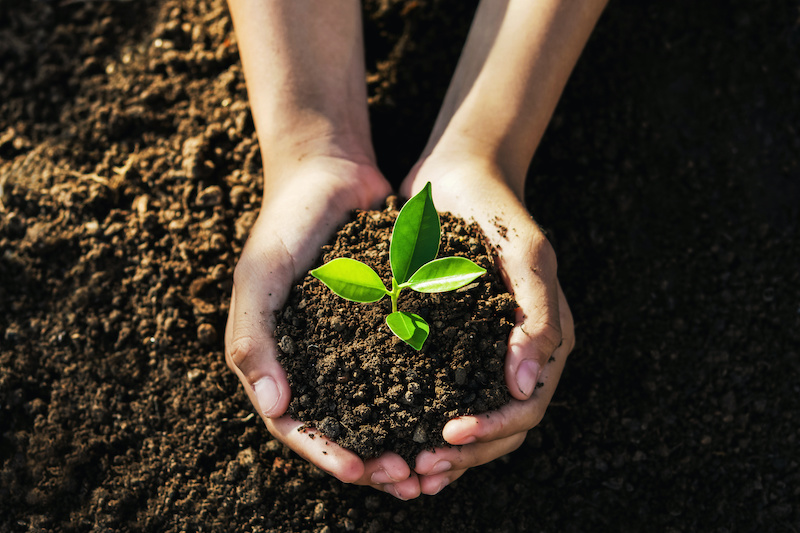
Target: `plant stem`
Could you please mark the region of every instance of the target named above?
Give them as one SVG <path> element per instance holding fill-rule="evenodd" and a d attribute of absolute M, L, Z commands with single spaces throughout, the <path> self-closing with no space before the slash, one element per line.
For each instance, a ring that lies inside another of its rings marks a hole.
<path fill-rule="evenodd" d="M 397 302 L 400 291 L 401 290 L 396 281 L 392 276 L 392 290 L 389 294 L 391 299 L 392 305 L 392 313 L 397 312 Z"/>

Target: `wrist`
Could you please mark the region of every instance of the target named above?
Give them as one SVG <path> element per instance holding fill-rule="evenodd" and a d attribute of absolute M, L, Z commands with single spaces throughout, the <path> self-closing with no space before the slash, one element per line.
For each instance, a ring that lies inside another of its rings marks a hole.
<path fill-rule="evenodd" d="M 346 121 L 335 122 L 312 112 L 294 113 L 295 120 L 289 120 L 292 126 L 282 127 L 277 120 L 271 122 L 269 128 L 262 128 L 257 131 L 263 165 L 265 198 L 283 185 L 292 184 L 303 178 L 329 179 L 334 184 L 344 181 L 347 186 L 357 187 L 362 186 L 364 181 L 372 181 L 374 175 L 379 175 L 368 129 L 351 126 L 352 122 Z M 287 109 L 285 116 L 291 114 Z"/>
<path fill-rule="evenodd" d="M 263 172 L 264 185 L 262 209 L 277 204 L 302 205 L 305 200 L 312 197 L 324 197 L 330 203 L 326 209 L 340 213 L 344 213 L 354 209 L 368 209 L 377 207 L 391 192 L 391 187 L 378 170 L 373 160 L 357 152 L 343 150 L 340 146 L 331 146 L 315 141 L 305 144 L 301 151 L 288 152 L 265 161 Z M 303 156 L 297 156 L 302 151 Z"/>
<path fill-rule="evenodd" d="M 248 2 L 229 0 L 245 76 L 252 114 L 261 147 L 265 168 L 275 160 L 293 158 L 300 160 L 318 154 L 333 155 L 339 157 L 374 160 L 371 146 L 364 67 L 360 4 L 356 0 Z"/>
<path fill-rule="evenodd" d="M 256 119 L 256 128 L 262 157 L 265 167 L 275 162 L 292 160 L 301 161 L 309 157 L 320 156 L 334 157 L 375 164 L 375 157 L 371 142 L 371 137 L 365 104 L 363 110 L 356 110 L 350 113 L 341 110 L 335 114 L 316 109 L 312 107 L 276 109 L 263 120 Z"/>
<path fill-rule="evenodd" d="M 521 200 L 523 199 L 526 178 L 529 161 L 523 163 L 504 157 L 503 152 L 494 144 L 489 141 L 464 135 L 458 136 L 442 136 L 437 143 L 426 148 L 414 170 L 426 168 L 425 175 L 432 176 L 431 169 L 448 169 L 440 174 L 447 180 L 457 179 L 466 172 L 472 176 L 480 175 L 485 182 L 506 186 Z"/>

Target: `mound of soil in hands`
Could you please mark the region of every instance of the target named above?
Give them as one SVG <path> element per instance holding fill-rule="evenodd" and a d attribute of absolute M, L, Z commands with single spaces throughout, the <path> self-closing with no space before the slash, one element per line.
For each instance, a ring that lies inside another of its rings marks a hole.
<path fill-rule="evenodd" d="M 318 429 L 335 442 L 365 458 L 375 457 L 388 450 L 399 454 L 412 466 L 419 451 L 447 445 L 441 431 L 448 419 L 463 415 L 478 414 L 499 408 L 510 400 L 504 377 L 504 359 L 516 305 L 499 276 L 493 254 L 477 224 L 470 224 L 448 213 L 441 213 L 442 233 L 439 256 L 467 256 L 488 272 L 457 291 L 427 295 L 407 290 L 400 295 L 398 309 L 420 314 L 431 326 L 430 335 L 419 352 L 393 335 L 384 322 L 391 309 L 388 297 L 374 304 L 353 303 L 337 296 L 320 281 L 308 275 L 295 286 L 277 321 L 276 336 L 279 341 L 281 365 L 286 369 L 293 394 L 288 414 Z M 352 257 L 373 267 L 385 282 L 391 279 L 389 256 L 390 235 L 399 209 L 393 196 L 383 211 L 358 211 L 323 250 L 321 264 L 339 257 Z"/>

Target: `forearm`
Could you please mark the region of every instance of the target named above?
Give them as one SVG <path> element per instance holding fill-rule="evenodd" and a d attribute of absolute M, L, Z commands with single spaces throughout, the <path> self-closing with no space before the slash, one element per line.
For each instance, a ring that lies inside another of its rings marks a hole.
<path fill-rule="evenodd" d="M 341 150 L 341 154 L 329 153 L 324 155 L 358 157 L 373 161 L 367 112 L 360 5 L 357 0 L 228 0 L 235 28 L 254 121 L 265 161 L 291 154 L 298 160 L 319 151 Z"/>
<path fill-rule="evenodd" d="M 550 119 L 570 74 L 607 0 L 483 0 L 479 6 L 465 46 L 424 154 L 455 152 L 467 153 L 490 160 L 500 166 L 511 181 L 511 188 L 521 197 L 528 165 Z"/>

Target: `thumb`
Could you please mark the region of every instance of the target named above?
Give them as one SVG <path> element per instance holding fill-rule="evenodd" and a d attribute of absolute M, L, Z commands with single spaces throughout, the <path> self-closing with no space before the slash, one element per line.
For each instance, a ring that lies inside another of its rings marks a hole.
<path fill-rule="evenodd" d="M 225 355 L 228 366 L 239 378 L 250 400 L 263 417 L 274 418 L 282 415 L 288 407 L 291 393 L 285 372 L 277 360 L 277 346 L 273 333 L 275 326 L 274 310 L 279 309 L 286 296 L 278 289 L 272 292 L 267 284 L 269 279 L 281 278 L 276 271 L 267 276 L 253 275 L 245 261 L 240 261 L 236 268 L 232 297 L 225 335 Z"/>
<path fill-rule="evenodd" d="M 535 231 L 529 238 L 522 238 L 509 254 L 504 254 L 500 261 L 503 275 L 519 306 L 515 325 L 510 334 L 505 364 L 506 383 L 512 396 L 519 400 L 527 400 L 537 387 L 542 370 L 563 339 L 559 316 L 559 303 L 555 253 L 550 244 L 540 232 Z"/>

